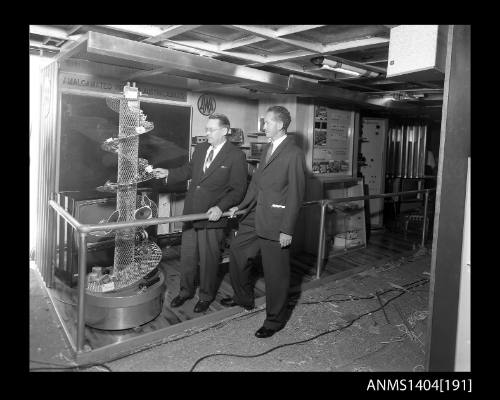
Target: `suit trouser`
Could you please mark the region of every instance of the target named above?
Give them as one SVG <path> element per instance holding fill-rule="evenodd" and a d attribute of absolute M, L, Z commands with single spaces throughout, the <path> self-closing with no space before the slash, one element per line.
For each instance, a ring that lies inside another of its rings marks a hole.
<path fill-rule="evenodd" d="M 196 229 L 186 224 L 182 232 L 181 255 L 181 269 L 180 288 L 179 295 L 182 297 L 192 297 L 195 293 L 198 268 L 198 263 L 200 268 L 200 278 L 199 299 L 202 301 L 213 301 L 217 292 L 217 276 L 221 258 L 221 249 L 223 244 L 224 234 L 224 228 L 200 229 Z"/>
<path fill-rule="evenodd" d="M 269 329 L 281 328 L 286 322 L 289 284 L 290 280 L 290 263 L 289 248 L 281 248 L 280 242 L 259 237 L 255 231 L 255 228 L 247 225 L 240 224 L 237 235 L 233 238 L 230 248 L 230 264 L 229 268 L 231 281 L 234 292 L 234 299 L 239 305 L 250 307 L 254 304 L 253 286 L 251 282 L 251 270 L 252 264 L 248 262 L 249 259 L 255 257 L 260 249 L 262 256 L 262 261 L 266 291 L 266 319 L 263 326 Z"/>

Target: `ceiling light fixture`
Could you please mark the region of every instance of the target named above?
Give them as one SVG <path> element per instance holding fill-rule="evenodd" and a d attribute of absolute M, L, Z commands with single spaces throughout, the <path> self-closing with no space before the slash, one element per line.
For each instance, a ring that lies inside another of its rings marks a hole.
<path fill-rule="evenodd" d="M 341 67 L 332 67 L 328 65 L 324 64 L 321 67 L 321 69 L 325 70 L 329 70 L 342 73 L 353 76 L 358 76 L 358 77 L 362 75 L 360 72 L 354 71 L 349 70 Z"/>
<path fill-rule="evenodd" d="M 380 73 L 371 71 L 336 61 L 327 59 L 322 56 L 320 57 L 316 57 L 311 59 L 312 63 L 320 67 L 320 69 L 326 70 L 330 70 L 346 74 L 353 76 L 362 77 L 368 77 L 373 78 L 378 77 L 381 75 Z"/>

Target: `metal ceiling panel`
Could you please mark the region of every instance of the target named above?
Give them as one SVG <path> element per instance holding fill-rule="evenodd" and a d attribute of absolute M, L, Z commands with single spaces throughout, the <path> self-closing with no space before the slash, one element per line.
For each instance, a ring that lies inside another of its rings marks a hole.
<path fill-rule="evenodd" d="M 376 36 L 389 37 L 390 30 L 382 25 L 325 25 L 325 26 L 302 32 L 293 35 L 294 38 L 317 42 L 324 44 L 341 42 L 366 37 Z"/>
<path fill-rule="evenodd" d="M 168 68 L 174 71 L 187 71 L 195 75 L 206 77 L 222 78 L 235 83 L 240 82 L 259 83 L 282 88 L 287 86 L 287 77 L 262 71 L 252 68 L 235 65 L 225 62 L 172 50 L 157 46 L 97 33 L 89 32 L 87 47 L 87 53 L 101 62 L 127 66 L 140 69 L 150 69 L 147 67 Z"/>
<path fill-rule="evenodd" d="M 201 25 L 201 26 L 192 31 L 183 34 L 176 37 L 175 39 L 183 39 L 189 37 L 189 34 L 200 35 L 204 36 L 206 38 L 214 38 L 215 41 L 230 41 L 238 39 L 247 36 L 243 33 L 225 26 L 223 25 Z"/>
<path fill-rule="evenodd" d="M 333 86 L 328 86 L 303 80 L 297 77 L 287 76 L 217 60 L 212 58 L 199 56 L 169 49 L 163 47 L 94 32 L 88 32 L 84 38 L 76 42 L 60 56 L 61 61 L 69 57 L 85 59 L 94 62 L 135 69 L 138 71 L 136 75 L 138 82 L 154 82 L 162 85 L 162 76 L 172 75 L 201 80 L 229 84 L 236 84 L 232 90 L 244 93 L 238 86 L 252 85 L 274 93 L 294 93 L 301 95 L 325 98 L 341 103 L 356 104 L 361 106 L 370 107 L 371 101 L 367 102 L 366 94 Z M 156 71 L 151 74 L 151 69 Z"/>

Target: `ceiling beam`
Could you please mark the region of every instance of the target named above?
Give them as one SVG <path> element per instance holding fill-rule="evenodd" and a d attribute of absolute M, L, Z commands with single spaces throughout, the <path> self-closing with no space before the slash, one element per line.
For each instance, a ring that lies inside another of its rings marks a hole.
<path fill-rule="evenodd" d="M 163 40 L 169 39 L 173 37 L 186 32 L 197 28 L 202 25 L 173 25 L 163 30 L 163 32 L 155 36 L 153 36 L 143 40 L 142 41 L 146 43 L 156 43 Z"/>
<path fill-rule="evenodd" d="M 30 25 L 30 33 L 42 36 L 44 36 L 56 39 L 65 40 L 69 40 L 74 41 L 79 39 L 83 35 L 71 35 L 71 29 L 69 34 L 65 29 L 56 27 L 40 25 Z"/>
<path fill-rule="evenodd" d="M 271 29 L 259 26 L 239 25 L 229 25 L 229 27 L 264 38 L 266 40 L 270 39 L 296 47 L 305 50 L 316 52 L 321 52 L 323 48 L 322 44 L 302 40 L 294 39 L 289 39 L 278 36 L 277 32 Z"/>
<path fill-rule="evenodd" d="M 338 43 L 331 43 L 323 46 L 323 52 L 314 52 L 301 50 L 301 51 L 292 52 L 279 55 L 266 57 L 266 61 L 259 64 L 247 64 L 252 67 L 279 63 L 284 61 L 288 61 L 305 58 L 305 57 L 325 55 L 331 55 L 342 52 L 355 51 L 370 48 L 383 46 L 389 43 L 389 38 L 377 37 L 372 37 L 368 38 L 356 39 Z"/>
<path fill-rule="evenodd" d="M 159 43 L 162 46 L 168 47 L 170 43 L 171 44 L 181 46 L 185 46 L 194 49 L 208 52 L 213 53 L 217 55 L 221 55 L 228 56 L 244 60 L 249 62 L 256 63 L 265 63 L 267 59 L 266 57 L 261 55 L 238 52 L 230 51 L 232 52 L 224 51 L 220 50 L 216 44 L 207 43 L 200 40 L 166 40 Z"/>
<path fill-rule="evenodd" d="M 232 41 L 226 42 L 219 45 L 220 50 L 228 50 L 268 40 L 267 38 L 259 36 L 252 35 Z M 314 29 L 321 27 L 326 25 L 291 25 L 282 27 L 275 31 L 275 37 L 280 37 L 292 34 L 306 31 Z"/>
<path fill-rule="evenodd" d="M 128 81 L 132 81 L 138 79 L 145 78 L 166 73 L 170 71 L 170 68 L 156 68 L 158 69 L 147 70 L 143 70 L 135 72 L 128 76 L 126 80 Z"/>
<path fill-rule="evenodd" d="M 238 87 L 243 88 L 255 86 L 256 85 L 240 83 L 227 84 L 208 82 L 204 82 L 200 81 L 198 84 L 192 85 L 188 88 L 193 92 L 201 92 L 211 90 L 220 89 L 224 89 Z"/>
<path fill-rule="evenodd" d="M 153 37 L 159 35 L 163 32 L 163 29 L 157 26 L 151 25 L 100 25 L 103 27 L 124 32 L 147 37 Z"/>
<path fill-rule="evenodd" d="M 219 49 L 223 51 L 225 51 L 249 45 L 267 40 L 267 39 L 261 37 L 250 35 L 252 36 L 248 36 L 235 40 L 219 44 Z"/>
<path fill-rule="evenodd" d="M 66 42 L 62 47 L 61 45 L 59 56 L 58 54 L 58 59 L 62 61 L 71 57 L 79 52 L 85 48 L 89 37 L 89 31 L 85 34 L 81 35 L 78 39 L 74 41 L 70 41 Z"/>
<path fill-rule="evenodd" d="M 71 35 L 77 31 L 85 25 L 74 25 L 67 31 L 67 35 Z"/>
<path fill-rule="evenodd" d="M 31 40 L 29 42 L 30 47 L 33 47 L 45 50 L 55 51 L 59 52 L 61 50 L 59 47 L 50 45 L 47 45 L 42 42 Z"/>

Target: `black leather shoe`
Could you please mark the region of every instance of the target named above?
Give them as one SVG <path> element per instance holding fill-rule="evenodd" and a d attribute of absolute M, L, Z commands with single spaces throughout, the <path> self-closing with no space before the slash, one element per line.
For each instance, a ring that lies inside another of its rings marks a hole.
<path fill-rule="evenodd" d="M 206 311 L 209 307 L 211 303 L 212 302 L 206 301 L 202 301 L 200 300 L 195 306 L 193 310 L 196 313 L 201 313 Z"/>
<path fill-rule="evenodd" d="M 183 297 L 179 295 L 178 295 L 171 301 L 170 305 L 172 308 L 176 308 L 181 306 L 182 305 L 188 300 L 193 298 L 195 296 L 187 297 Z"/>
<path fill-rule="evenodd" d="M 282 327 L 278 329 L 270 329 L 263 326 L 260 329 L 255 332 L 255 336 L 259 338 L 267 338 L 272 336 L 277 332 L 284 328 Z"/>
<path fill-rule="evenodd" d="M 221 299 L 220 304 L 226 307 L 229 307 L 240 306 L 246 309 L 247 310 L 251 310 L 255 307 L 254 305 L 250 306 L 242 306 L 235 301 L 232 297 L 229 297 Z"/>

